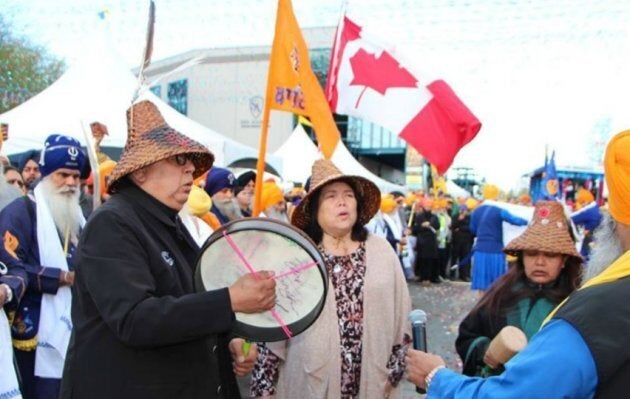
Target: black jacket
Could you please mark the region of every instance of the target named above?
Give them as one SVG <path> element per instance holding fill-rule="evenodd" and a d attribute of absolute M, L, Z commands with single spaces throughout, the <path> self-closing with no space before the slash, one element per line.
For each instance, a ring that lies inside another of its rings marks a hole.
<path fill-rule="evenodd" d="M 470 215 L 466 215 L 461 219 L 458 217 L 453 218 L 451 225 L 452 235 L 452 243 L 455 248 L 461 245 L 468 245 L 472 246 L 473 240 L 474 242 L 474 237 L 470 229 Z"/>
<path fill-rule="evenodd" d="M 612 282 L 592 286 L 575 292 L 559 310 L 554 317 L 568 322 L 578 331 L 590 350 L 597 369 L 598 383 L 595 398 L 626 398 L 630 389 L 630 352 L 627 340 L 630 329 L 630 311 L 627 305 L 630 301 L 630 278 L 626 277 Z"/>
<path fill-rule="evenodd" d="M 417 257 L 425 259 L 438 259 L 438 253 L 437 232 L 439 229 L 440 225 L 438 217 L 434 214 L 423 210 L 415 215 L 412 228 L 412 232 L 417 238 L 416 245 Z M 425 227 L 421 225 L 426 221 L 430 222 L 430 227 Z"/>
<path fill-rule="evenodd" d="M 64 371 L 61 397 L 65 399 L 158 398 L 228 398 L 239 397 L 227 343 L 234 318 L 227 288 L 209 292 L 193 293 L 193 270 L 199 249 L 182 226 L 175 212 L 128 181 L 119 185 L 119 192 L 93 213 L 80 238 L 72 306 L 73 331 Z"/>

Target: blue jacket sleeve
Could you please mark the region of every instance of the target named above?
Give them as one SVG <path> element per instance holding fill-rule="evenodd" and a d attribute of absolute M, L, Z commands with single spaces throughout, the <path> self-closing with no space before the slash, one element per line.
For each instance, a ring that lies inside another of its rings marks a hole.
<path fill-rule="evenodd" d="M 59 280 L 61 269 L 57 268 L 46 267 L 39 264 L 38 248 L 34 239 L 34 227 L 37 221 L 30 215 L 25 203 L 25 199 L 18 198 L 0 212 L 0 232 L 4 240 L 4 245 L 0 246 L 0 260 L 6 263 L 8 268 L 16 270 L 20 269 L 25 270 L 28 276 L 28 289 L 33 291 L 51 294 L 56 294 L 59 287 Z M 17 248 L 10 251 L 9 244 L 9 235 L 12 242 L 17 243 Z"/>
<path fill-rule="evenodd" d="M 470 230 L 473 235 L 473 236 L 477 236 L 478 220 L 478 211 L 477 213 L 473 211 L 471 214 L 469 228 L 470 226 Z"/>
<path fill-rule="evenodd" d="M 427 399 L 474 398 L 484 399 L 496 398 L 513 399 L 522 398 L 574 398 L 585 399 L 594 397 L 598 377 L 594 361 L 588 347 L 577 330 L 564 320 L 553 320 L 534 336 L 526 348 L 505 365 L 506 370 L 501 375 L 484 379 L 476 377 L 469 377 L 444 369 L 437 372 L 432 381 L 427 395 Z"/>
<path fill-rule="evenodd" d="M 0 284 L 7 284 L 11 289 L 13 293 L 13 297 L 11 302 L 8 305 L 15 307 L 24 294 L 26 289 L 26 285 L 28 280 L 26 271 L 22 265 L 18 262 L 12 262 L 12 258 L 9 257 L 4 250 L 0 254 L 0 261 L 6 268 L 6 274 L 0 276 Z"/>
<path fill-rule="evenodd" d="M 502 220 L 514 225 L 521 226 L 528 224 L 527 220 L 520 217 L 514 215 L 504 209 L 501 209 L 501 216 Z"/>

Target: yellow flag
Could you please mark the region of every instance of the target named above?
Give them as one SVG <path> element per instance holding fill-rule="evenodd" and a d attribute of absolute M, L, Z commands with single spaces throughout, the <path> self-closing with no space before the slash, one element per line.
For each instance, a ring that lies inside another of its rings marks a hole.
<path fill-rule="evenodd" d="M 262 128 L 257 166 L 257 177 L 255 190 L 253 216 L 257 216 L 261 210 L 262 180 L 265 164 L 266 146 L 270 109 L 290 112 L 299 115 L 308 117 L 314 129 L 320 150 L 326 159 L 330 159 L 340 139 L 340 135 L 325 97 L 323 90 L 311 68 L 308 50 L 293 12 L 291 0 L 278 0 L 278 7 L 274 40 L 271 51 Z"/>
<path fill-rule="evenodd" d="M 309 117 L 314 129 L 319 146 L 325 158 L 329 159 L 340 139 L 340 135 L 325 97 L 323 90 L 311 68 L 309 53 L 300 29 L 295 18 L 290 0 L 279 0 L 275 34 L 270 61 L 266 103 L 271 109 L 285 111 Z"/>

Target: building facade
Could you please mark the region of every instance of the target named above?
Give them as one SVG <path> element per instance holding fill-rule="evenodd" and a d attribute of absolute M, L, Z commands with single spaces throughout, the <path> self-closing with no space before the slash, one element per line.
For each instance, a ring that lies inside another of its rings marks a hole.
<path fill-rule="evenodd" d="M 148 82 L 159 79 L 151 88 L 153 93 L 190 118 L 233 139 L 255 148 L 259 146 L 271 46 L 247 47 L 195 50 L 153 62 L 145 72 Z M 352 117 L 335 115 L 342 139 L 352 154 L 370 171 L 394 183 L 405 184 L 406 156 L 406 144 L 394 134 L 374 124 Z M 307 28 L 302 30 L 309 49 L 312 67 L 323 88 L 326 81 L 331 50 L 334 39 L 335 27 L 325 28 Z M 274 152 L 292 132 L 297 122 L 295 116 L 287 112 L 271 111 L 267 146 L 268 152 Z M 176 68 L 193 59 L 199 60 L 195 65 L 173 72 Z"/>

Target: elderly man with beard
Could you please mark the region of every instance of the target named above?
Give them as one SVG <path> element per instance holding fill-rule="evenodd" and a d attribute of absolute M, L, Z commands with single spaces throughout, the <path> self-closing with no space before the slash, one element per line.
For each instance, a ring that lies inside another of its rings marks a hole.
<path fill-rule="evenodd" d="M 243 375 L 253 368 L 258 349 L 253 345 L 248 355 L 242 351 L 244 341 L 231 335 L 236 312 L 255 313 L 269 310 L 275 305 L 275 281 L 271 272 L 259 271 L 257 275 L 245 274 L 228 287 L 197 292 L 193 284 L 193 274 L 200 251 L 199 246 L 187 232 L 178 214 L 188 199 L 195 178 L 203 174 L 212 164 L 214 157 L 207 148 L 170 127 L 152 102 L 141 101 L 130 108 L 127 114 L 129 137 L 120 160 L 113 171 L 108 189 L 112 197 L 93 213 L 81 236 L 77 258 L 78 267 L 72 306 L 73 332 L 63 375 L 62 398 L 117 399 L 175 399 L 240 398 L 234 374 Z"/>
<path fill-rule="evenodd" d="M 273 181 L 263 182 L 261 198 L 261 205 L 262 211 L 259 216 L 266 217 L 281 221 L 289 224 L 287 213 L 286 201 L 281 188 Z"/>
<path fill-rule="evenodd" d="M 58 397 L 64 361 L 72 327 L 70 319 L 71 294 L 70 287 L 74 282 L 75 253 L 81 228 L 85 222 L 79 206 L 79 177 L 86 158 L 77 140 L 63 135 L 53 134 L 47 138 L 40 160 L 41 181 L 34 189 L 33 198 L 25 196 L 17 199 L 0 212 L 0 232 L 3 236 L 4 244 L 0 256 L 9 260 L 10 265 L 23 267 L 28 274 L 27 290 L 18 307 L 12 325 L 12 333 L 16 356 L 22 381 L 22 393 L 26 399 L 36 398 L 47 399 Z"/>
<path fill-rule="evenodd" d="M 416 384 L 428 388 L 428 398 L 594 398 L 624 398 L 630 391 L 630 351 L 627 346 L 630 333 L 630 216 L 630 130 L 617 134 L 608 145 L 604 161 L 606 182 L 609 188 L 609 208 L 611 219 L 604 221 L 595 236 L 595 247 L 587 277 L 593 276 L 578 290 L 572 294 L 551 313 L 542 329 L 535 335 L 525 349 L 505 364 L 505 373 L 485 379 L 462 376 L 445 368 L 443 360 L 438 356 L 414 350 L 408 351 L 407 368 L 409 379 Z"/>
<path fill-rule="evenodd" d="M 243 218 L 242 214 L 238 205 L 234 200 L 234 190 L 236 186 L 236 179 L 233 173 L 228 169 L 217 167 L 212 167 L 207 176 L 204 188 L 212 200 L 212 205 L 211 212 L 218 218 L 222 225 L 234 220 Z"/>

